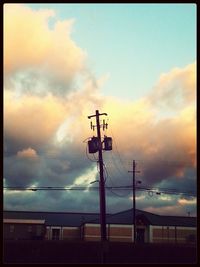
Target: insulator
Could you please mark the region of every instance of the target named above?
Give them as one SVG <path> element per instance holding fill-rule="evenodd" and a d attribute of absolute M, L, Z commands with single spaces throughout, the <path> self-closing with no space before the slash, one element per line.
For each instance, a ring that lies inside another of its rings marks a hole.
<path fill-rule="evenodd" d="M 92 121 L 90 122 L 91 130 L 93 128 Z"/>

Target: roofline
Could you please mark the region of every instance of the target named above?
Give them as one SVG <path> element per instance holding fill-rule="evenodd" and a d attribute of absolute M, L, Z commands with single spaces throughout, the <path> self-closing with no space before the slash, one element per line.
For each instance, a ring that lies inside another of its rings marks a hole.
<path fill-rule="evenodd" d="M 27 224 L 45 224 L 45 220 L 41 220 L 29 219 L 3 219 L 3 223 L 12 223 Z"/>
<path fill-rule="evenodd" d="M 143 210 L 137 209 L 135 210 L 138 212 L 144 212 L 154 215 L 159 216 L 163 216 L 161 215 L 160 215 Z M 126 212 L 133 210 L 133 208 L 129 208 L 131 209 L 124 210 L 116 213 L 110 214 L 111 215 L 115 215 Z"/>
<path fill-rule="evenodd" d="M 181 218 L 190 219 L 190 218 L 193 219 L 197 219 L 197 217 L 192 216 L 179 216 L 175 215 L 177 216 L 169 215 L 158 215 L 164 217 L 176 218 L 180 218 L 181 217 Z"/>
<path fill-rule="evenodd" d="M 115 213 L 111 214 L 108 214 L 106 215 L 113 216 L 123 213 L 130 211 L 134 210 L 133 209 L 132 207 L 131 209 L 129 209 Z M 160 216 L 162 215 L 155 214 L 144 210 L 136 209 L 136 212 L 145 212 L 151 214 L 155 216 Z"/>
<path fill-rule="evenodd" d="M 113 216 L 115 216 L 121 213 L 128 212 L 126 211 L 131 211 L 132 209 L 133 208 L 126 210 L 118 212 L 119 213 L 107 214 L 106 215 L 106 220 L 108 216 L 108 218 L 109 218 Z M 87 222 L 83 222 L 81 225 L 85 224 L 86 223 L 94 223 L 98 224 L 101 222 L 97 221 L 100 219 L 96 218 L 98 219 L 91 219 L 91 220 Z M 140 211 L 139 209 L 138 211 Z"/>
<path fill-rule="evenodd" d="M 21 212 L 26 213 L 47 213 L 58 214 L 56 213 L 63 214 L 80 214 L 95 215 L 99 215 L 99 213 L 83 212 L 69 212 L 65 211 L 67 212 L 63 212 L 55 211 L 57 212 L 49 211 L 27 211 L 11 210 L 3 210 L 3 212 L 16 212 L 23 213 Z M 113 215 L 111 214 L 106 214 L 109 215 Z"/>
<path fill-rule="evenodd" d="M 3 210 L 3 212 L 10 212 L 27 213 L 43 213 L 60 214 L 75 214 L 92 215 L 100 215 L 100 213 L 84 212 L 63 212 L 55 211 L 57 212 L 51 211 L 28 211 L 10 210 Z M 163 217 L 178 218 L 183 218 L 187 219 L 189 218 L 193 219 L 197 219 L 197 217 L 191 216 L 181 216 L 165 215 L 161 215 L 153 213 L 143 210 L 136 209 L 136 211 L 141 212 L 143 212 L 154 215 L 155 216 Z M 132 210 L 134 208 L 130 208 L 132 209 L 129 209 L 115 213 L 107 213 L 106 216 L 115 216 L 119 214 L 127 212 Z M 95 218 L 94 220 L 96 220 Z"/>

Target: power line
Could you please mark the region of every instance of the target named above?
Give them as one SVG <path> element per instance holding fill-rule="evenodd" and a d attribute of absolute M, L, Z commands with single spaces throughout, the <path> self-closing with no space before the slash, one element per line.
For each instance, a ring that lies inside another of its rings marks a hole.
<path fill-rule="evenodd" d="M 115 138 L 112 130 L 112 126 L 111 129 L 111 133 L 113 137 L 113 140 L 115 145 L 116 151 L 117 153 L 122 166 L 125 172 L 127 172 L 127 169 L 125 168 L 122 160 L 119 152 Z"/>
<path fill-rule="evenodd" d="M 158 164 L 162 164 L 160 163 L 170 166 L 179 166 L 186 165 L 190 162 L 181 160 L 180 161 L 178 160 L 166 160 L 156 159 L 152 160 L 151 158 L 151 160 L 145 159 L 137 159 L 134 161 L 141 163 L 146 164 L 144 163 L 149 164 L 154 163 Z M 131 161 L 128 161 L 129 166 L 130 165 L 132 164 Z"/>
<path fill-rule="evenodd" d="M 87 189 L 90 190 L 99 190 L 99 187 L 74 187 L 29 187 L 11 187 L 7 186 L 2 188 L 6 190 L 20 191 L 24 191 L 28 190 L 33 191 L 47 190 L 48 191 L 52 190 L 73 191 L 82 191 Z M 136 190 L 138 191 L 142 191 L 151 192 L 165 194 L 180 195 L 184 195 L 196 197 L 196 195 L 194 191 L 179 191 L 175 189 L 159 188 L 150 187 L 146 187 L 136 186 Z M 105 189 L 112 190 L 125 190 L 129 191 L 132 190 L 132 185 L 127 185 L 123 186 L 106 186 Z"/>
<path fill-rule="evenodd" d="M 114 189 L 108 189 L 110 192 L 118 197 L 122 197 L 120 198 L 127 197 L 130 193 L 130 192 L 127 194 L 122 195 L 117 193 L 112 190 Z M 107 188 L 106 187 L 106 189 L 107 189 Z M 116 189 L 115 188 L 115 190 L 116 190 Z"/>
<path fill-rule="evenodd" d="M 109 174 L 107 168 L 105 165 L 105 167 L 106 173 L 108 178 L 109 178 L 110 181 L 113 186 L 119 186 L 115 181 L 115 184 L 112 178 L 113 174 L 112 177 L 110 174 L 111 170 L 109 170 Z"/>
<path fill-rule="evenodd" d="M 130 193 L 129 191 L 127 195 L 127 193 L 122 195 L 115 193 L 117 192 L 113 192 L 113 191 L 110 187 L 110 189 L 107 187 L 111 193 L 119 197 L 125 197 L 129 195 Z M 103 167 L 105 167 L 105 171 L 107 175 L 107 176 L 109 179 L 114 189 L 115 186 L 113 181 L 111 177 L 108 173 L 106 166 Z M 119 186 L 118 187 L 119 189 Z"/>
<path fill-rule="evenodd" d="M 113 133 L 112 124 L 110 127 L 112 136 L 113 138 L 114 143 L 118 157 L 121 164 L 125 172 L 126 173 L 127 173 L 127 169 L 125 168 L 120 154 L 118 149 L 117 144 L 115 139 L 116 139 Z M 121 173 L 121 168 L 120 171 Z"/>

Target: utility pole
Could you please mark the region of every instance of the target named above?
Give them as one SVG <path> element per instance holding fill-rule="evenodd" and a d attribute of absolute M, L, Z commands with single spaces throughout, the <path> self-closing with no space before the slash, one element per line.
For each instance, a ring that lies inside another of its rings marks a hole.
<path fill-rule="evenodd" d="M 136 212 L 135 197 L 135 160 L 133 160 L 133 171 L 132 169 L 133 173 L 133 214 L 134 230 L 134 243 L 136 243 L 136 218 L 135 214 L 136 216 Z"/>
<path fill-rule="evenodd" d="M 136 208 L 135 193 L 135 185 L 136 185 L 135 181 L 135 177 L 136 169 L 135 171 L 136 165 L 135 160 L 133 160 L 133 164 L 132 171 L 128 171 L 133 173 L 133 182 L 132 186 L 133 194 L 133 224 L 134 228 L 133 235 L 133 242 L 136 243 Z"/>
<path fill-rule="evenodd" d="M 105 241 L 107 240 L 106 227 L 106 211 L 105 192 L 105 185 L 103 169 L 103 163 L 102 150 L 101 137 L 100 124 L 99 120 L 99 116 L 103 115 L 107 115 L 107 113 L 101 113 L 101 115 L 97 109 L 95 115 L 88 116 L 89 120 L 92 117 L 96 117 L 97 136 L 99 140 L 99 150 L 98 148 L 99 160 L 98 158 L 100 173 L 99 189 L 100 201 L 100 216 L 101 234 L 101 241 Z"/>

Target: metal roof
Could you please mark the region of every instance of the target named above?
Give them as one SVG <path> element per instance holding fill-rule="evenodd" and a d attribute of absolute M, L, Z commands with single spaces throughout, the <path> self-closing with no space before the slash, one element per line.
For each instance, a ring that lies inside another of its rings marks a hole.
<path fill-rule="evenodd" d="M 66 226 L 73 227 L 71 226 L 77 227 L 85 223 L 99 223 L 100 218 L 98 213 L 84 213 L 62 212 L 50 212 L 16 211 L 4 211 L 3 214 L 4 219 L 18 219 L 41 220 L 45 220 L 45 224 L 51 226 Z M 153 214 L 152 213 L 140 210 L 136 210 L 136 216 L 143 216 L 147 221 L 149 225 L 169 226 L 195 227 L 196 227 L 197 223 L 197 217 L 169 216 L 164 216 Z M 129 225 L 133 224 L 133 208 L 128 210 L 124 211 L 114 214 L 107 214 L 106 219 L 106 223 L 111 224 L 124 224 Z"/>
<path fill-rule="evenodd" d="M 99 214 L 95 213 L 87 213 L 57 212 L 48 212 L 18 211 L 4 211 L 2 216 L 6 219 L 26 219 L 35 220 L 33 219 L 40 220 L 45 220 L 45 224 L 51 226 L 72 226 L 77 227 L 87 221 L 93 220 L 98 218 Z"/>
<path fill-rule="evenodd" d="M 15 224 L 17 223 L 22 224 L 20 223 L 27 224 L 44 224 L 45 222 L 45 220 L 41 220 L 25 219 L 3 219 L 3 223 L 10 223 Z"/>
<path fill-rule="evenodd" d="M 164 226 L 173 226 L 192 227 L 196 227 L 197 223 L 197 218 L 195 217 L 172 216 L 166 216 L 158 215 L 148 212 L 136 209 L 136 217 L 142 216 L 143 217 L 149 222 L 147 223 L 151 225 Z M 129 210 L 124 211 L 111 215 L 107 215 L 106 220 L 107 224 L 124 224 L 128 225 L 133 224 L 133 209 L 129 209 Z M 96 220 L 91 221 L 91 223 L 99 223 L 99 218 L 95 219 Z"/>

